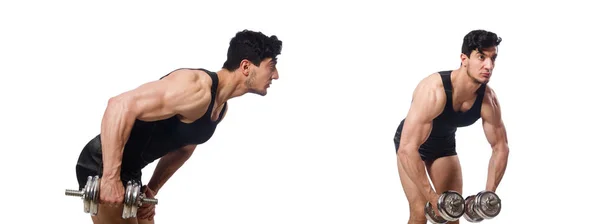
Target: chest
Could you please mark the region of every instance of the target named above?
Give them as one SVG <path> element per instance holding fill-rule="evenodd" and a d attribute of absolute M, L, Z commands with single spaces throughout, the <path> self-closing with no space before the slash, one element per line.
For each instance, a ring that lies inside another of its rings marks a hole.
<path fill-rule="evenodd" d="M 213 108 L 212 112 L 210 116 L 210 119 L 214 122 L 218 122 L 216 121 L 220 120 L 222 112 L 225 112 L 223 111 L 225 104 L 217 105 L 216 103 Z"/>
<path fill-rule="evenodd" d="M 215 131 L 218 123 L 211 120 L 210 116 L 205 116 L 191 123 L 178 122 L 174 124 L 172 130 L 175 138 L 182 144 L 201 144 L 207 141 L 211 138 Z"/>
<path fill-rule="evenodd" d="M 466 99 L 458 99 L 454 96 L 452 96 L 451 101 L 450 103 L 453 110 L 454 111 L 458 113 L 465 113 L 471 110 L 477 100 L 477 95 L 474 95 Z"/>
<path fill-rule="evenodd" d="M 224 108 L 225 104 L 218 105 L 214 104 L 211 103 L 211 104 L 204 108 L 197 108 L 199 109 L 190 114 L 195 114 L 194 116 L 190 116 L 188 117 L 180 115 L 176 115 L 179 121 L 184 123 L 189 124 L 193 123 L 201 119 L 205 119 L 206 117 L 210 118 L 211 121 L 215 122 L 219 120 L 223 108 Z M 197 116 L 193 117 L 197 114 L 203 114 L 203 116 L 199 118 Z"/>
<path fill-rule="evenodd" d="M 465 113 L 472 109 L 475 102 L 476 98 L 475 98 L 460 102 L 452 102 L 452 110 L 453 110 L 458 113 Z"/>
<path fill-rule="evenodd" d="M 450 126 L 457 127 L 463 127 L 471 125 L 476 122 L 480 118 L 481 100 L 478 96 L 473 97 L 473 98 L 460 101 L 456 100 L 452 100 L 451 102 L 447 102 L 445 108 L 443 112 L 439 117 L 440 122 Z"/>
<path fill-rule="evenodd" d="M 226 104 L 219 105 L 211 103 L 209 106 L 209 110 L 201 117 L 191 122 L 187 121 L 187 122 L 182 121 L 173 123 L 173 133 L 177 140 L 183 144 L 201 144 L 207 141 L 211 138 L 214 133 L 216 129 L 218 124 L 222 118 L 223 107 L 224 108 Z"/>

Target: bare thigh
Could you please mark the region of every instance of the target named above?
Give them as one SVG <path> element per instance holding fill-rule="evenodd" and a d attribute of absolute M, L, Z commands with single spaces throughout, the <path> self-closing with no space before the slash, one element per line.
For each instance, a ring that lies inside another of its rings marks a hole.
<path fill-rule="evenodd" d="M 94 224 L 138 224 L 137 220 L 136 218 L 124 219 L 122 218 L 123 206 L 123 205 L 116 207 L 111 207 L 107 205 L 103 204 L 99 204 L 98 213 L 96 216 L 92 216 L 92 220 Z"/>
<path fill-rule="evenodd" d="M 458 156 L 450 156 L 442 157 L 437 159 L 432 162 L 426 162 L 426 168 L 432 183 L 433 183 L 435 191 L 439 194 L 443 193 L 444 191 L 451 190 L 458 192 L 462 195 L 463 185 L 462 175 L 462 171 L 460 163 Z M 447 222 L 450 224 L 458 224 L 459 220 L 455 222 Z"/>
<path fill-rule="evenodd" d="M 398 169 L 401 182 L 403 189 L 409 203 L 410 215 L 408 223 L 411 224 L 426 224 L 427 220 L 425 216 L 424 209 L 427 200 L 421 193 L 419 187 L 415 183 L 411 181 L 408 175 L 401 165 L 398 159 Z"/>

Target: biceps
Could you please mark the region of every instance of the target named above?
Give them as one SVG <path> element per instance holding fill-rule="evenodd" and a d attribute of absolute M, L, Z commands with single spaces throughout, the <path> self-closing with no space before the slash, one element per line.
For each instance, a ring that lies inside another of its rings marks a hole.
<path fill-rule="evenodd" d="M 503 122 L 500 120 L 495 122 L 485 121 L 483 122 L 483 126 L 484 132 L 488 141 L 492 147 L 495 146 L 499 144 L 503 144 L 507 143 L 506 131 Z"/>

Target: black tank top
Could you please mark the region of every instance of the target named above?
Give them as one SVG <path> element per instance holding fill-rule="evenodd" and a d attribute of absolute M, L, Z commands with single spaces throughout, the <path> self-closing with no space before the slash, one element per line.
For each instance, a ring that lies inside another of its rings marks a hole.
<path fill-rule="evenodd" d="M 471 108 L 466 112 L 455 111 L 453 107 L 453 89 L 451 81 L 451 71 L 441 71 L 440 74 L 446 95 L 446 103 L 443 112 L 433 120 L 433 127 L 430 135 L 438 137 L 454 135 L 458 127 L 463 127 L 471 125 L 477 121 L 481 117 L 480 113 L 486 86 L 486 84 L 482 84 L 480 88 L 476 91 L 477 97 Z"/>
<path fill-rule="evenodd" d="M 123 151 L 122 164 L 122 169 L 127 170 L 139 170 L 161 157 L 172 151 L 177 150 L 186 145 L 194 145 L 201 144 L 209 140 L 212 136 L 221 120 L 227 105 L 226 102 L 221 112 L 217 121 L 212 121 L 211 116 L 217 93 L 217 89 L 219 80 L 216 73 L 203 69 L 198 69 L 206 72 L 212 78 L 211 101 L 206 112 L 203 116 L 192 123 L 182 123 L 177 116 L 162 120 L 149 122 L 138 120 L 135 121 L 126 144 Z M 84 155 L 81 156 L 79 164 L 85 167 L 98 169 L 102 158 L 101 152 L 100 135 L 98 135 L 92 140 L 94 147 L 85 147 L 89 150 L 88 155 L 92 157 L 86 159 Z M 92 161 L 96 161 L 95 164 L 88 164 Z M 86 152 L 81 153 L 86 155 Z"/>

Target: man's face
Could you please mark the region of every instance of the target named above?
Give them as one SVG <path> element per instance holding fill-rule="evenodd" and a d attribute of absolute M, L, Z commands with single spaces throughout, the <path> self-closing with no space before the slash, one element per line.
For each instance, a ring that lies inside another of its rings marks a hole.
<path fill-rule="evenodd" d="M 480 52 L 476 50 L 472 51 L 470 57 L 466 57 L 466 55 L 462 54 L 461 59 L 463 64 L 466 68 L 468 76 L 472 78 L 476 82 L 480 84 L 488 83 L 490 79 L 495 65 L 495 61 L 497 56 L 497 47 L 492 47 L 490 48 L 482 49 L 482 51 Z"/>
<path fill-rule="evenodd" d="M 255 93 L 264 97 L 267 93 L 267 88 L 269 88 L 272 80 L 279 78 L 278 72 L 276 66 L 276 61 L 274 61 L 270 58 L 267 58 L 260 63 L 258 67 L 250 63 L 249 75 L 246 80 L 245 84 L 251 93 Z"/>

